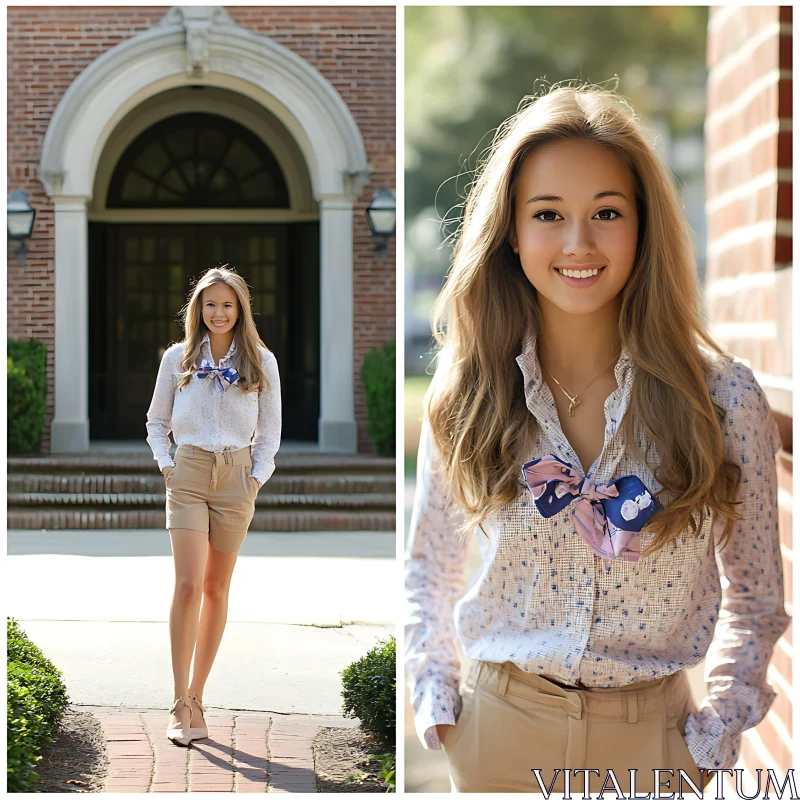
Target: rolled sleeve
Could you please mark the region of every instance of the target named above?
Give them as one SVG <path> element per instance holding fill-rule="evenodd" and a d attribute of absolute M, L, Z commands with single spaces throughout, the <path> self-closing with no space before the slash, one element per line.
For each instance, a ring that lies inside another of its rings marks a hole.
<path fill-rule="evenodd" d="M 448 499 L 438 468 L 441 462 L 426 420 L 422 428 L 418 459 L 416 488 L 405 560 L 405 678 L 411 694 L 416 731 L 425 749 L 441 749 L 435 725 L 455 723 L 462 704 L 459 692 L 460 664 L 457 651 L 454 606 L 465 590 L 464 569 L 468 544 L 456 534 L 464 514 Z"/>
<path fill-rule="evenodd" d="M 715 553 L 722 578 L 722 598 L 719 617 L 711 645 L 706 655 L 705 677 L 708 693 L 696 713 L 688 715 L 685 732 L 686 742 L 697 766 L 709 768 L 732 768 L 739 758 L 742 731 L 756 726 L 764 718 L 776 694 L 766 680 L 767 670 L 775 644 L 788 626 L 790 619 L 784 608 L 784 587 L 779 529 L 776 454 L 780 447 L 780 435 L 763 390 L 748 367 L 735 362 L 730 382 L 731 402 L 728 411 L 727 456 L 740 465 L 742 472 L 739 493 L 741 520 L 737 522 L 726 544 Z"/>

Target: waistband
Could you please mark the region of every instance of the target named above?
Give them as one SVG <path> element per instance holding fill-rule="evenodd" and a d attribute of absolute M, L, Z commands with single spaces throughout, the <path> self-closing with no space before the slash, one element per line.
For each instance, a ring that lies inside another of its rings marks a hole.
<path fill-rule="evenodd" d="M 580 720 L 586 713 L 636 723 L 641 716 L 666 712 L 668 727 L 675 725 L 690 696 L 690 690 L 685 672 L 681 671 L 658 679 L 639 682 L 616 688 L 575 687 L 571 688 L 557 684 L 538 674 L 525 672 L 511 662 L 498 663 L 482 661 L 472 661 L 466 683 L 473 688 L 479 683 L 498 696 L 512 695 L 529 699 L 540 704 L 561 708 L 572 717 Z"/>
<path fill-rule="evenodd" d="M 213 452 L 195 445 L 183 444 L 179 444 L 174 457 L 182 456 L 206 460 L 210 463 L 214 462 L 215 465 L 222 464 L 229 464 L 233 465 L 242 464 L 249 464 L 252 462 L 251 451 L 251 446 L 247 446 L 238 450 L 225 450 L 221 452 Z"/>

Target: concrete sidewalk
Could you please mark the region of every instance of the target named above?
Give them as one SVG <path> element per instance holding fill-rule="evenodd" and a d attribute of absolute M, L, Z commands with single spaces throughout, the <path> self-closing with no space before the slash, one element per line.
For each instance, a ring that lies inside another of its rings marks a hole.
<path fill-rule="evenodd" d="M 232 581 L 228 623 L 206 691 L 207 706 L 215 708 L 332 715 L 341 714 L 341 669 L 367 652 L 377 640 L 394 634 L 399 582 L 394 533 L 353 532 L 309 533 L 250 533 L 240 553 Z M 174 575 L 167 531 L 8 531 L 7 614 L 18 619 L 31 638 L 64 673 L 72 704 L 167 708 L 172 698 L 168 618 Z"/>
<path fill-rule="evenodd" d="M 109 763 L 105 792 L 212 791 L 239 792 L 316 792 L 312 739 L 322 727 L 355 727 L 359 721 L 342 717 L 341 670 L 365 654 L 379 640 L 394 634 L 400 575 L 393 532 L 249 533 L 240 553 L 231 585 L 228 623 L 204 696 L 210 737 L 183 748 L 168 742 L 165 733 L 173 694 L 168 623 L 174 571 L 168 532 L 151 530 L 35 531 L 8 531 L 7 610 L 63 674 L 72 706 L 92 712 L 101 722 L 107 740 Z"/>

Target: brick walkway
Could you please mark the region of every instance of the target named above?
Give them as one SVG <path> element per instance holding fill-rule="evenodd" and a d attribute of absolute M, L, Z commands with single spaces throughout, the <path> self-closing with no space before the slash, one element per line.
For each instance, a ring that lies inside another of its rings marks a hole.
<path fill-rule="evenodd" d="M 221 711 L 208 710 L 205 714 L 209 730 L 209 738 L 195 741 L 188 748 L 175 745 L 165 737 L 169 716 L 167 710 L 95 707 L 81 706 L 81 710 L 93 713 L 102 724 L 107 741 L 109 764 L 104 792 L 290 792 L 316 792 L 312 739 L 321 727 L 356 727 L 358 721 L 335 716 L 278 715 L 266 713 Z"/>

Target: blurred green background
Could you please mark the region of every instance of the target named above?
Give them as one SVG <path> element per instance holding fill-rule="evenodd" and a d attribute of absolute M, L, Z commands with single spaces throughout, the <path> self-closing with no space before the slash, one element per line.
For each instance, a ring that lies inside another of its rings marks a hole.
<path fill-rule="evenodd" d="M 449 267 L 451 250 L 444 238 L 456 229 L 462 204 L 480 153 L 489 145 L 495 128 L 516 110 L 522 98 L 555 83 L 574 80 L 595 82 L 617 90 L 629 100 L 659 154 L 670 167 L 683 199 L 684 212 L 694 232 L 700 281 L 704 281 L 705 203 L 703 126 L 706 109 L 706 54 L 707 7 L 536 7 L 406 7 L 405 12 L 405 350 L 405 530 L 407 536 L 414 493 L 416 461 L 423 397 L 431 377 L 425 374 L 431 364 L 430 311 Z M 445 751 L 424 751 L 415 734 L 410 704 L 405 700 L 405 787 L 408 792 L 449 791 Z M 702 663 L 689 671 L 694 691 L 702 693 Z M 473 545 L 465 568 L 469 575 L 478 567 L 478 557 Z"/>

